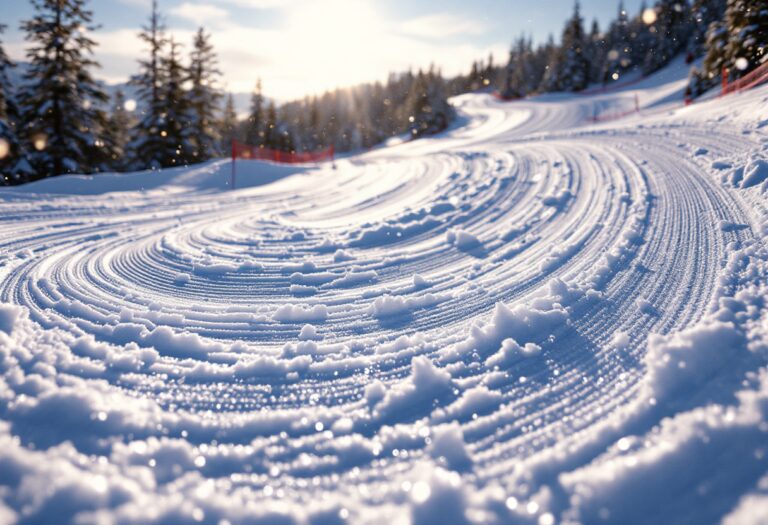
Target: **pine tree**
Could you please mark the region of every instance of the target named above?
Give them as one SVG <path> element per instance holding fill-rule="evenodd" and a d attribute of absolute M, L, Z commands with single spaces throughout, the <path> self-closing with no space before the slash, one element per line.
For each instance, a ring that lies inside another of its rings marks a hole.
<path fill-rule="evenodd" d="M 108 121 L 108 125 L 104 135 L 105 149 L 110 152 L 101 167 L 101 171 L 120 171 L 128 168 L 127 161 L 125 155 L 125 149 L 130 140 L 130 133 L 133 122 L 132 114 L 126 109 L 126 100 L 122 90 L 118 90 L 115 94 L 111 110 Z"/>
<path fill-rule="evenodd" d="M 261 80 L 258 79 L 254 91 L 251 98 L 251 107 L 249 116 L 246 125 L 245 140 L 247 144 L 254 146 L 264 146 L 265 136 L 264 96 L 263 98 Z"/>
<path fill-rule="evenodd" d="M 703 65 L 702 77 L 710 87 L 716 83 L 722 71 L 723 67 L 727 65 L 726 51 L 728 44 L 728 31 L 724 22 L 717 21 L 710 24 L 706 37 L 706 53 Z"/>
<path fill-rule="evenodd" d="M 292 130 L 292 124 L 290 115 L 285 106 L 282 110 L 277 118 L 275 142 L 276 144 L 276 149 L 287 152 L 296 152 L 295 139 Z"/>
<path fill-rule="evenodd" d="M 495 78 L 495 73 L 496 71 L 494 65 L 494 58 L 492 53 L 490 53 L 488 58 L 488 62 L 482 74 L 482 82 L 483 86 L 487 86 L 492 84 Z"/>
<path fill-rule="evenodd" d="M 602 80 L 603 66 L 606 58 L 607 50 L 607 44 L 605 36 L 600 31 L 598 20 L 594 18 L 590 33 L 587 39 L 586 56 L 590 67 L 589 72 L 589 82 L 593 81 L 598 82 Z"/>
<path fill-rule="evenodd" d="M 644 15 L 648 9 L 645 1 L 642 1 L 640 8 L 639 13 L 628 22 L 628 32 L 630 51 L 630 57 L 633 68 L 643 66 L 650 51 L 656 44 L 656 27 L 652 24 L 647 24 L 644 20 Z"/>
<path fill-rule="evenodd" d="M 158 10 L 157 1 L 153 0 L 148 26 L 143 26 L 139 37 L 148 47 L 149 57 L 139 61 L 140 73 L 131 78 L 131 84 L 136 87 L 139 103 L 139 119 L 132 133 L 132 139 L 128 146 L 132 169 L 157 169 L 166 165 L 169 152 L 166 127 L 166 102 L 162 88 L 166 83 L 166 76 L 163 69 L 162 58 L 163 51 L 168 41 L 165 35 L 165 28 Z"/>
<path fill-rule="evenodd" d="M 768 59 L 768 5 L 765 0 L 728 0 L 726 15 L 726 21 L 729 37 L 725 52 L 725 57 L 734 77 L 738 77 L 747 73 Z M 746 68 L 742 69 L 738 67 L 737 62 L 740 58 L 746 60 Z"/>
<path fill-rule="evenodd" d="M 263 140 L 263 146 L 272 149 L 279 149 L 279 136 L 277 114 L 276 107 L 274 102 L 270 102 L 266 114 L 266 118 L 264 123 Z"/>
<path fill-rule="evenodd" d="M 95 43 L 87 34 L 95 28 L 91 25 L 92 13 L 86 8 L 86 0 L 33 0 L 35 16 L 21 25 L 31 43 L 26 54 L 31 65 L 25 75 L 26 87 L 21 97 L 26 131 L 32 137 L 36 151 L 30 154 L 31 163 L 42 177 L 77 172 L 92 172 L 96 167 L 93 161 L 103 143 L 96 133 L 106 125 L 106 118 L 99 106 L 107 101 L 107 97 L 89 71 L 98 65 L 91 57 Z"/>
<path fill-rule="evenodd" d="M 28 181 L 35 174 L 28 162 L 17 133 L 19 125 L 20 114 L 19 109 L 15 101 L 14 90 L 9 78 L 9 70 L 14 67 L 7 55 L 0 41 L 0 184 L 14 184 Z M 0 24 L 0 34 L 4 32 L 5 26 Z"/>
<path fill-rule="evenodd" d="M 575 2 L 573 15 L 566 25 L 562 40 L 562 57 L 557 74 L 557 88 L 566 91 L 578 91 L 584 89 L 587 85 L 589 80 L 590 64 L 585 54 L 586 43 L 583 25 L 583 20 L 580 15 L 580 6 L 578 0 Z"/>
<path fill-rule="evenodd" d="M 412 86 L 407 105 L 411 110 L 408 119 L 412 136 L 416 137 L 441 131 L 445 128 L 450 120 L 452 111 L 447 101 L 441 76 L 430 69 L 428 73 L 418 72 L 415 82 Z"/>
<path fill-rule="evenodd" d="M 646 74 L 652 73 L 667 64 L 677 53 L 681 51 L 688 40 L 691 31 L 689 7 L 686 0 L 659 0 L 654 9 L 656 13 L 656 20 L 652 25 L 651 30 L 654 35 L 653 43 L 646 55 L 643 69 Z"/>
<path fill-rule="evenodd" d="M 542 61 L 545 64 L 542 71 L 542 78 L 538 88 L 540 91 L 547 92 L 556 91 L 560 89 L 560 73 L 563 61 L 563 52 L 562 48 L 554 43 L 554 38 L 550 35 L 548 43 L 542 48 Z"/>
<path fill-rule="evenodd" d="M 688 84 L 685 91 L 685 95 L 692 98 L 696 98 L 702 94 L 713 85 L 713 82 L 707 78 L 706 74 L 698 69 L 697 67 L 693 66 L 690 71 L 689 75 Z"/>
<path fill-rule="evenodd" d="M 220 90 L 216 86 L 217 77 L 221 74 L 217 67 L 217 60 L 210 41 L 210 35 L 206 34 L 201 27 L 195 36 L 193 50 L 190 58 L 189 77 L 191 84 L 189 95 L 193 118 L 192 123 L 191 138 L 194 149 L 192 155 L 198 161 L 207 160 L 220 153 L 219 144 L 220 139 L 216 125 L 216 117 L 222 97 Z"/>
<path fill-rule="evenodd" d="M 219 147 L 222 152 L 229 152 L 233 141 L 235 140 L 237 134 L 238 122 L 237 116 L 235 108 L 233 95 L 229 93 L 226 98 L 226 103 L 223 112 L 219 127 L 220 143 Z"/>
<path fill-rule="evenodd" d="M 513 98 L 521 96 L 517 88 L 515 80 L 516 78 L 517 57 L 516 48 L 513 46 L 510 50 L 507 65 L 504 70 L 503 80 L 499 90 L 502 97 L 507 98 Z"/>
<path fill-rule="evenodd" d="M 688 49 L 694 56 L 698 56 L 704 53 L 708 38 L 708 34 L 711 24 L 721 22 L 724 16 L 726 5 L 726 0 L 694 0 L 691 10 L 692 23 L 693 27 L 692 34 L 688 44 Z"/>
<path fill-rule="evenodd" d="M 186 80 L 185 70 L 180 60 L 179 45 L 171 38 L 167 55 L 162 58 L 162 63 L 166 81 L 164 88 L 163 98 L 165 102 L 165 129 L 161 132 L 161 136 L 167 149 L 162 163 L 163 167 L 185 165 L 197 161 L 194 155 L 195 147 L 192 139 L 193 129 L 191 125 L 194 119 L 188 96 L 183 87 Z"/>
<path fill-rule="evenodd" d="M 316 149 L 323 145 L 322 143 L 320 127 L 320 114 L 318 101 L 316 97 L 313 97 L 309 109 L 309 124 L 311 132 L 309 139 L 309 149 L 312 150 Z"/>
<path fill-rule="evenodd" d="M 608 44 L 609 50 L 606 55 L 602 70 L 601 81 L 607 82 L 620 74 L 629 68 L 633 64 L 632 53 L 632 47 L 630 35 L 630 27 L 628 15 L 623 2 L 619 3 L 619 9 L 617 18 L 611 26 L 608 38 Z"/>

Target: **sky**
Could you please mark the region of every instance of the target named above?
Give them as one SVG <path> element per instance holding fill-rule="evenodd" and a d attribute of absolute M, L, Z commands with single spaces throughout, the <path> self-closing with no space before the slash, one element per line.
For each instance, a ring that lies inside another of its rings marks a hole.
<path fill-rule="evenodd" d="M 511 41 L 520 34 L 530 35 L 536 42 L 543 42 L 551 32 L 558 40 L 565 20 L 572 12 L 574 0 L 180 0 L 158 0 L 170 34 L 189 49 L 194 31 L 202 25 L 211 33 L 222 71 L 221 86 L 234 93 L 250 93 L 258 77 L 262 79 L 265 94 L 282 102 L 340 87 L 385 79 L 389 73 L 428 67 L 432 62 L 448 76 L 468 71 L 472 61 L 493 54 L 498 62 L 504 61 Z M 137 70 L 136 60 L 144 50 L 136 34 L 148 16 L 151 0 L 90 0 L 89 5 L 100 28 L 91 35 L 98 43 L 96 57 L 102 66 L 96 75 L 109 83 L 122 83 Z M 9 26 L 3 39 L 9 54 L 16 60 L 24 59 L 25 43 L 19 24 L 33 13 L 29 0 L 0 0 L 3 4 L 0 22 Z M 596 17 L 603 28 L 616 14 L 619 0 L 581 0 L 582 14 L 588 23 Z M 639 11 L 641 0 L 624 0 L 630 14 Z"/>

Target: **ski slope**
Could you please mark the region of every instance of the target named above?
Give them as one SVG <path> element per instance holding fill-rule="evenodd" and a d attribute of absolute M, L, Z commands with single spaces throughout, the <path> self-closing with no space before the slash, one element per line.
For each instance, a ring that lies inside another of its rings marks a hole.
<path fill-rule="evenodd" d="M 280 166 L 239 160 L 237 191 L 229 191 L 229 160 L 158 173 L 60 177 L 0 192 L 0 523 L 429 524 L 764 523 L 768 520 L 768 246 L 768 88 L 680 108 L 686 70 L 677 63 L 657 75 L 621 90 L 591 96 L 551 95 L 508 103 L 478 93 L 455 98 L 460 122 L 442 135 L 340 159 L 335 166 Z M 590 117 L 631 109 L 637 94 L 643 110 L 620 120 L 591 124 Z"/>

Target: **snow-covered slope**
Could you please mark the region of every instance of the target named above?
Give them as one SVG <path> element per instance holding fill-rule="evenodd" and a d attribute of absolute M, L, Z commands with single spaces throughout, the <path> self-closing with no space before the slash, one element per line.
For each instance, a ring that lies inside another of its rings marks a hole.
<path fill-rule="evenodd" d="M 159 173 L 57 178 L 0 193 L 0 522 L 163 523 L 459 524 L 554 523 L 765 523 L 768 518 L 767 223 L 768 88 L 680 109 L 683 68 L 678 65 L 621 91 L 587 97 L 554 95 L 507 104 L 479 94 L 456 98 L 462 123 L 441 136 L 368 152 L 319 167 L 286 167 L 240 161 L 237 191 L 228 191 L 229 162 Z M 640 114 L 591 126 L 589 117 L 631 109 L 637 94 L 643 109 Z"/>

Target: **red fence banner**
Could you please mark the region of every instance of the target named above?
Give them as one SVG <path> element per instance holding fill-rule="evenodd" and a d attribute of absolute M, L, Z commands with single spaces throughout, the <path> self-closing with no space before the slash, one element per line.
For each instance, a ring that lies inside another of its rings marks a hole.
<path fill-rule="evenodd" d="M 332 146 L 324 150 L 309 152 L 287 152 L 258 146 L 254 146 L 242 143 L 236 140 L 232 140 L 231 163 L 231 171 L 230 188 L 235 190 L 236 168 L 236 159 L 253 160 L 261 160 L 288 164 L 315 163 L 325 161 L 334 161 L 334 147 Z"/>
<path fill-rule="evenodd" d="M 768 82 L 768 61 L 765 62 L 743 77 L 732 82 L 728 82 L 727 71 L 724 67 L 723 70 L 723 83 L 721 91 L 721 96 L 736 92 L 753 88 L 763 83 Z"/>
<path fill-rule="evenodd" d="M 504 95 L 500 92 L 496 90 L 494 90 L 491 94 L 492 96 L 498 100 L 507 102 L 522 99 L 527 97 L 516 96 L 514 95 Z"/>
<path fill-rule="evenodd" d="M 232 159 L 241 159 L 262 160 L 288 164 L 299 163 L 311 163 L 329 160 L 333 160 L 334 156 L 334 150 L 333 146 L 325 150 L 308 152 L 287 152 L 264 147 L 248 145 L 233 139 L 232 150 Z"/>

